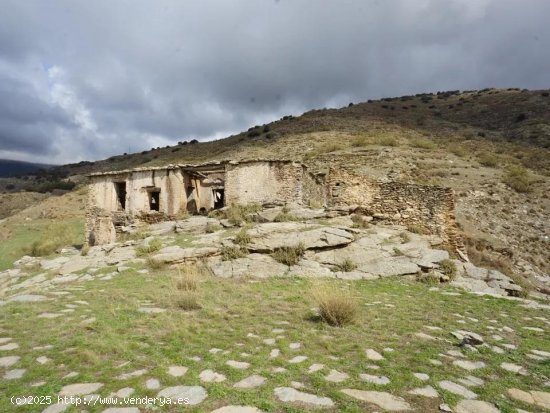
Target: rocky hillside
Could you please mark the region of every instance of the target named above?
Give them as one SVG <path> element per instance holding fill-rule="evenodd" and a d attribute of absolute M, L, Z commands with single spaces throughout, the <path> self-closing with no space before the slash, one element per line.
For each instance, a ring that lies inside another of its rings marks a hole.
<path fill-rule="evenodd" d="M 487 89 L 479 91 L 453 91 L 385 99 L 350 105 L 346 108 L 313 110 L 296 117 L 288 116 L 266 125 L 259 125 L 239 134 L 217 141 L 201 143 L 183 140 L 174 147 L 156 148 L 140 153 L 117 156 L 98 162 L 83 162 L 53 169 L 48 173 L 58 176 L 71 176 L 75 179 L 85 173 L 171 163 L 190 163 L 224 159 L 287 158 L 304 161 L 314 170 L 334 166 L 379 179 L 442 185 L 453 188 L 457 196 L 457 215 L 473 261 L 509 274 L 516 273 L 525 278 L 534 279 L 550 272 L 550 251 L 548 247 L 550 230 L 549 178 L 550 174 L 550 97 L 548 91 L 506 90 Z"/>

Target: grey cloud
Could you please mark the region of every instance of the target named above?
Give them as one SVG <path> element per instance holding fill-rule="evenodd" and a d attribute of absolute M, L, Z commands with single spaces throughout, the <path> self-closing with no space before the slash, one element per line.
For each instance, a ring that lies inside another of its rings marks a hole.
<path fill-rule="evenodd" d="M 5 2 L 0 19 L 0 91 L 10 94 L 11 107 L 0 101 L 0 156 L 8 152 L 21 158 L 47 157 L 63 162 L 102 157 L 130 150 L 135 151 L 188 138 L 208 139 L 223 132 L 231 133 L 248 128 L 251 124 L 268 121 L 290 113 L 298 114 L 309 109 L 381 97 L 438 90 L 507 87 L 548 88 L 550 64 L 550 28 L 547 23 L 550 5 L 546 0 L 418 0 L 352 0 L 336 2 L 305 0 L 262 2 L 247 0 L 133 2 L 11 1 Z M 49 68 L 59 68 L 62 75 L 52 77 Z M 30 70 L 30 64 L 41 65 L 43 70 Z M 32 97 L 38 83 L 40 95 Z"/>

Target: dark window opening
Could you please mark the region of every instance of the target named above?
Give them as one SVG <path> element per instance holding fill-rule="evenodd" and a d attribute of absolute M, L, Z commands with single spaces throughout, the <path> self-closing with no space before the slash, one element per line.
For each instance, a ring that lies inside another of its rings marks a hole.
<path fill-rule="evenodd" d="M 120 212 L 121 211 L 125 210 L 126 196 L 126 182 L 116 182 L 115 185 L 115 189 L 117 197 L 117 208 Z"/>
<path fill-rule="evenodd" d="M 214 209 L 218 209 L 223 208 L 225 203 L 224 196 L 224 189 L 215 189 L 213 190 L 214 200 Z"/>
<path fill-rule="evenodd" d="M 151 211 L 159 211 L 160 209 L 160 191 L 152 191 L 150 192 L 149 193 L 149 206 Z"/>

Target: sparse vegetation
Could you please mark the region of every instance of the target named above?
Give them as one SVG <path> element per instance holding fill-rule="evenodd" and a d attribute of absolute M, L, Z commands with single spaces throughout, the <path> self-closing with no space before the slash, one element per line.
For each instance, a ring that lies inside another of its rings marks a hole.
<path fill-rule="evenodd" d="M 511 165 L 507 170 L 504 175 L 502 180 L 505 184 L 509 186 L 517 192 L 524 193 L 532 191 L 531 184 L 532 183 L 527 169 L 521 166 L 517 165 Z"/>
<path fill-rule="evenodd" d="M 330 287 L 326 285 L 314 287 L 312 294 L 317 306 L 320 318 L 329 325 L 337 327 L 343 327 L 356 321 L 358 315 L 359 305 L 356 298 L 349 289 L 345 289 Z"/>
<path fill-rule="evenodd" d="M 479 155 L 478 159 L 480 164 L 487 167 L 495 167 L 499 165 L 499 160 L 498 156 L 495 155 L 487 152 L 484 152 Z"/>
<path fill-rule="evenodd" d="M 38 239 L 36 239 L 22 249 L 22 254 L 38 257 L 43 257 L 52 254 L 60 248 L 72 245 L 74 245 L 76 240 L 80 240 L 82 236 L 81 234 L 75 234 L 75 228 L 68 224 L 61 223 L 57 225 L 51 224 L 39 235 Z M 76 230 L 81 231 L 81 227 Z"/>
<path fill-rule="evenodd" d="M 290 209 L 286 206 L 284 206 L 281 212 L 274 218 L 274 222 L 285 222 L 296 221 L 297 219 L 294 215 L 290 213 Z"/>
<path fill-rule="evenodd" d="M 423 139 L 417 138 L 418 139 L 413 139 L 410 143 L 412 147 L 418 148 L 432 150 L 430 149 L 434 149 L 438 146 L 435 143 L 427 139 Z"/>
<path fill-rule="evenodd" d="M 336 264 L 335 266 L 335 270 L 337 271 L 346 272 L 350 272 L 356 269 L 358 267 L 357 266 L 351 259 L 347 258 L 341 262 Z"/>
<path fill-rule="evenodd" d="M 190 265 L 186 265 L 178 269 L 178 272 L 175 281 L 175 285 L 177 290 L 188 291 L 196 291 L 198 286 L 199 271 L 196 266 Z"/>
<path fill-rule="evenodd" d="M 417 278 L 420 282 L 431 286 L 438 285 L 440 282 L 440 277 L 435 272 L 431 271 L 427 273 L 420 273 Z"/>
<path fill-rule="evenodd" d="M 379 135 L 374 138 L 374 143 L 381 146 L 390 146 L 392 147 L 399 146 L 400 143 L 398 138 L 397 137 L 390 134 L 386 134 L 382 135 Z"/>
<path fill-rule="evenodd" d="M 235 236 L 235 243 L 242 247 L 246 247 L 251 241 L 251 238 L 246 229 L 247 228 L 242 228 Z"/>
<path fill-rule="evenodd" d="M 239 224 L 253 222 L 253 214 L 254 214 L 262 210 L 261 205 L 257 204 L 237 205 L 234 204 L 226 208 L 223 212 L 225 216 L 232 224 L 239 225 Z"/>
<path fill-rule="evenodd" d="M 456 265 L 452 260 L 448 259 L 444 260 L 439 263 L 439 270 L 444 274 L 449 277 L 451 281 L 455 279 L 457 274 L 457 270 Z"/>
<path fill-rule="evenodd" d="M 244 258 L 248 253 L 246 249 L 238 246 L 224 246 L 221 248 L 221 252 L 222 260 L 224 261 L 228 261 L 240 258 Z"/>
<path fill-rule="evenodd" d="M 208 222 L 206 226 L 206 233 L 213 233 L 218 231 L 222 229 L 221 225 L 217 223 L 209 222 Z"/>
<path fill-rule="evenodd" d="M 301 243 L 295 246 L 287 246 L 276 249 L 272 255 L 275 260 L 279 262 L 289 266 L 296 265 L 300 260 L 305 252 L 305 246 Z"/>
<path fill-rule="evenodd" d="M 150 268 L 154 270 L 158 270 L 163 269 L 166 267 L 166 263 L 162 261 L 158 260 L 155 259 L 151 257 L 147 257 L 146 260 L 146 265 Z"/>
<path fill-rule="evenodd" d="M 137 247 L 136 250 L 136 255 L 139 256 L 143 256 L 148 255 L 161 249 L 162 247 L 162 242 L 161 240 L 157 238 L 153 238 L 148 242 L 144 244 Z"/>

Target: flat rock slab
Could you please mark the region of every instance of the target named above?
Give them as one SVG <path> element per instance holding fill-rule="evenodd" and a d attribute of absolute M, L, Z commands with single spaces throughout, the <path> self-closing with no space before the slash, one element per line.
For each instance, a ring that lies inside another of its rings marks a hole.
<path fill-rule="evenodd" d="M 262 385 L 266 382 L 266 378 L 263 377 L 258 375 L 252 375 L 236 383 L 235 383 L 233 387 L 243 389 L 249 389 L 258 387 Z"/>
<path fill-rule="evenodd" d="M 324 227 L 304 231 L 284 233 L 278 232 L 265 233 L 263 236 L 257 237 L 253 233 L 249 232 L 252 238 L 251 242 L 247 247 L 250 251 L 266 253 L 272 252 L 278 248 L 303 244 L 306 249 L 319 249 L 335 247 L 346 245 L 354 241 L 354 237 L 352 233 L 343 229 L 337 228 L 328 228 Z"/>
<path fill-rule="evenodd" d="M 17 343 L 7 343 L 7 344 L 0 346 L 0 351 L 7 351 L 14 350 L 20 347 L 19 346 Z"/>
<path fill-rule="evenodd" d="M 508 389 L 507 393 L 510 398 L 529 404 L 535 405 L 546 409 L 550 409 L 550 393 L 546 392 L 538 391 L 525 391 L 515 388 L 511 388 L 513 389 Z"/>
<path fill-rule="evenodd" d="M 188 370 L 188 368 L 183 366 L 169 366 L 168 370 L 168 374 L 174 377 L 180 377 L 184 375 Z"/>
<path fill-rule="evenodd" d="M 373 391 L 367 391 L 352 389 L 343 389 L 341 392 L 358 400 L 373 404 L 385 410 L 392 411 L 402 411 L 411 410 L 410 404 L 400 397 L 385 392 Z"/>
<path fill-rule="evenodd" d="M 21 294 L 23 295 L 19 295 L 11 297 L 8 301 L 25 302 L 36 302 L 48 300 L 47 296 L 42 295 L 26 294 Z"/>
<path fill-rule="evenodd" d="M 177 401 L 179 399 L 188 399 L 187 405 L 196 405 L 200 403 L 205 400 L 207 396 L 207 392 L 203 387 L 199 386 L 175 386 L 173 387 L 168 387 L 160 391 L 157 395 L 157 397 L 162 397 L 169 398 L 173 401 Z"/>
<path fill-rule="evenodd" d="M 218 258 L 209 260 L 209 267 L 215 276 L 223 278 L 234 278 L 247 277 L 264 278 L 284 275 L 288 270 L 288 266 L 275 261 L 271 256 L 262 254 L 249 254 L 248 256 L 233 260 L 223 261 Z"/>
<path fill-rule="evenodd" d="M 347 374 L 333 369 L 325 376 L 325 380 L 332 382 L 339 383 L 344 381 L 348 379 L 349 375 Z"/>
<path fill-rule="evenodd" d="M 135 407 L 111 407 L 102 411 L 101 413 L 140 413 L 140 412 L 139 408 Z"/>
<path fill-rule="evenodd" d="M 474 362 L 467 360 L 454 360 L 453 365 L 460 367 L 466 370 L 470 371 L 478 369 L 485 367 L 485 363 L 480 361 L 476 362 Z"/>
<path fill-rule="evenodd" d="M 12 380 L 22 378 L 26 371 L 26 369 L 13 369 L 15 370 L 10 370 L 5 373 L 3 377 L 6 380 Z"/>
<path fill-rule="evenodd" d="M 449 392 L 463 397 L 467 399 L 475 399 L 479 396 L 465 387 L 459 384 L 449 381 L 445 380 L 438 383 L 441 388 Z"/>
<path fill-rule="evenodd" d="M 59 396 L 70 396 L 87 395 L 95 392 L 100 389 L 104 385 L 101 383 L 75 383 L 77 384 L 72 384 L 64 386 L 59 393 Z"/>
<path fill-rule="evenodd" d="M 334 406 L 334 402 L 330 398 L 326 397 L 322 397 L 312 394 L 302 392 L 290 387 L 279 387 L 274 389 L 274 394 L 280 401 L 294 403 L 302 403 L 308 406 L 320 408 L 329 408 Z"/>
<path fill-rule="evenodd" d="M 139 369 L 141 370 L 136 370 L 132 372 L 126 373 L 124 373 L 116 377 L 116 379 L 121 380 L 125 380 L 136 377 L 139 377 L 147 373 L 149 371 L 146 369 Z"/>
<path fill-rule="evenodd" d="M 440 396 L 437 392 L 433 387 L 428 385 L 428 386 L 413 389 L 407 392 L 410 394 L 424 397 L 433 398 L 437 398 Z"/>
<path fill-rule="evenodd" d="M 211 413 L 263 413 L 265 412 L 255 407 L 250 406 L 246 406 L 228 405 L 230 406 L 225 406 L 212 411 Z"/>
<path fill-rule="evenodd" d="M 226 376 L 209 369 L 202 371 L 199 375 L 200 380 L 204 382 L 222 382 L 226 380 Z"/>
<path fill-rule="evenodd" d="M 246 369 L 250 367 L 250 363 L 246 362 L 242 362 L 233 360 L 228 360 L 225 364 L 236 369 Z"/>
<path fill-rule="evenodd" d="M 220 251 L 216 248 L 210 247 L 182 248 L 178 246 L 171 246 L 162 249 L 151 257 L 154 261 L 167 264 L 172 263 L 179 263 L 191 260 L 195 260 L 215 255 Z"/>
<path fill-rule="evenodd" d="M 385 359 L 384 358 L 384 357 L 374 349 L 367 349 L 366 351 L 365 349 L 366 357 L 370 360 L 377 361 Z"/>
<path fill-rule="evenodd" d="M 385 376 L 381 376 L 366 374 L 360 374 L 360 379 L 368 382 L 373 384 L 382 385 L 386 385 L 390 383 L 390 379 L 389 378 Z"/>
<path fill-rule="evenodd" d="M 482 401 L 474 400 L 461 400 L 456 406 L 454 410 L 455 413 L 500 413 L 500 410 L 490 403 Z"/>
<path fill-rule="evenodd" d="M 501 368 L 507 371 L 515 373 L 523 376 L 527 376 L 529 374 L 527 370 L 523 367 L 522 366 L 511 363 L 507 363 L 503 362 L 505 363 L 501 363 Z"/>
<path fill-rule="evenodd" d="M 17 363 L 20 359 L 20 357 L 18 356 L 8 356 L 4 357 L 0 357 L 0 367 L 7 368 L 5 367 L 9 367 Z"/>

